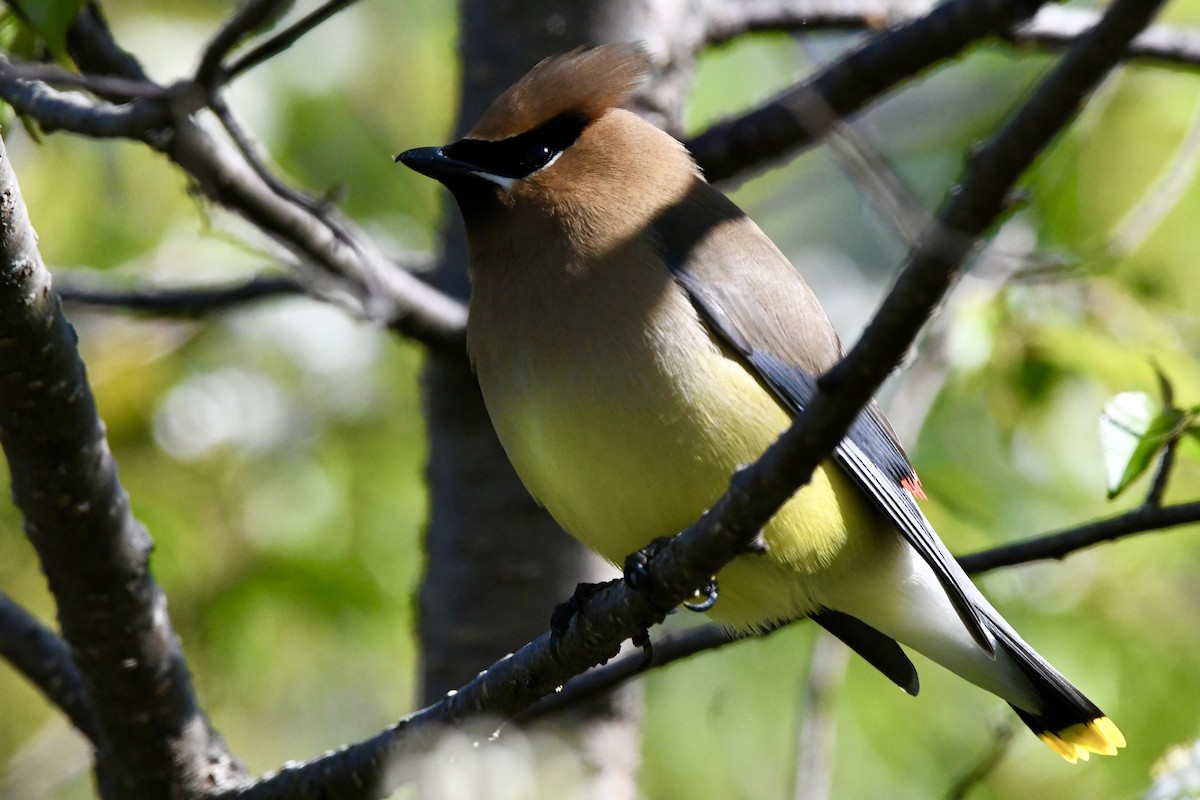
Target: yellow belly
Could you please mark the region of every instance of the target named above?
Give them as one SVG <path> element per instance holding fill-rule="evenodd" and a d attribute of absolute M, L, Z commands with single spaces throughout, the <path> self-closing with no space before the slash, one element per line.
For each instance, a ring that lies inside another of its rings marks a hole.
<path fill-rule="evenodd" d="M 656 348 L 654 363 L 632 372 L 622 367 L 544 371 L 518 391 L 511 381 L 500 394 L 485 387 L 485 395 L 504 446 L 527 487 L 566 530 L 616 564 L 657 537 L 674 535 L 695 521 L 727 489 L 733 470 L 758 458 L 790 422 L 790 417 L 743 364 L 706 341 L 702 350 L 686 346 L 671 354 Z M 784 507 L 764 531 L 768 554 L 741 556 L 718 576 L 721 596 L 709 615 L 721 624 L 744 629 L 802 616 L 818 607 L 823 580 L 851 560 L 874 525 L 874 516 L 838 467 L 827 463 Z"/>

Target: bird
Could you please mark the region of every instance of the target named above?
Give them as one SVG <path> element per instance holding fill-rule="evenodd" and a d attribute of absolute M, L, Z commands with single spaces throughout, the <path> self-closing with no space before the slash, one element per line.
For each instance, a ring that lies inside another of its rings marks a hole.
<path fill-rule="evenodd" d="M 614 563 L 690 525 L 724 493 L 735 470 L 759 457 L 817 391 L 817 378 L 841 359 L 843 349 L 816 295 L 782 252 L 740 208 L 707 181 L 682 142 L 622 107 L 652 67 L 638 44 L 617 42 L 546 58 L 499 96 L 465 136 L 445 146 L 408 149 L 394 159 L 448 188 L 464 218 L 469 252 L 468 351 L 486 407 L 504 449 L 527 489 L 566 531 Z M 920 509 L 923 486 L 887 419 L 873 401 L 861 412 L 844 440 L 762 530 L 759 547 L 734 559 L 716 576 L 720 596 L 706 614 L 730 631 L 755 632 L 809 616 L 911 695 L 920 689 L 917 673 L 902 644 L 1009 703 L 1021 720 L 1055 752 L 1071 763 L 1126 746 L 1117 725 L 1019 636 L 964 574 Z"/>

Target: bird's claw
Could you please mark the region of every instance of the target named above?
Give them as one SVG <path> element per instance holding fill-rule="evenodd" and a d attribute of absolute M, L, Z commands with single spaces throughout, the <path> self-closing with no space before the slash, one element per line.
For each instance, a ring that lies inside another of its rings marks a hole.
<path fill-rule="evenodd" d="M 652 665 L 654 658 L 653 648 L 648 629 L 644 629 L 630 639 L 631 643 L 641 648 L 642 652 L 642 657 L 641 661 L 633 674 L 639 674 L 645 671 Z"/>
<path fill-rule="evenodd" d="M 661 607 L 650 598 L 654 589 L 653 578 L 648 564 L 655 556 L 670 540 L 667 536 L 653 539 L 647 546 L 632 554 L 626 559 L 624 567 L 624 581 L 629 588 L 639 593 L 658 610 L 665 615 L 674 609 Z M 717 600 L 718 594 L 718 585 L 715 577 L 710 577 L 695 594 L 703 595 L 704 599 L 696 603 L 684 602 L 683 606 L 692 611 L 702 612 L 711 609 Z"/>
<path fill-rule="evenodd" d="M 569 629 L 572 620 L 584 607 L 589 599 L 601 590 L 614 582 L 603 583 L 579 583 L 568 600 L 556 606 L 551 616 L 550 623 L 550 646 L 552 657 L 559 662 L 559 642 L 561 638 Z"/>
<path fill-rule="evenodd" d="M 690 611 L 695 612 L 704 612 L 712 608 L 715 604 L 718 598 L 719 589 L 716 578 L 712 577 L 697 591 L 696 595 L 704 595 L 704 598 L 698 602 L 692 602 L 684 601 L 683 606 Z"/>

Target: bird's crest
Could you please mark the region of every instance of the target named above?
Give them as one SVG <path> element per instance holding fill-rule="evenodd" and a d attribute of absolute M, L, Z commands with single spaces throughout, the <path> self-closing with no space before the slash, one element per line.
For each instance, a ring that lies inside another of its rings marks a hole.
<path fill-rule="evenodd" d="M 650 69 L 649 60 L 642 48 L 634 44 L 611 44 L 588 49 L 578 49 L 562 55 L 546 58 L 495 100 L 479 122 L 467 136 L 472 139 L 499 140 L 530 130 L 558 117 L 573 116 L 586 124 L 622 103 Z"/>

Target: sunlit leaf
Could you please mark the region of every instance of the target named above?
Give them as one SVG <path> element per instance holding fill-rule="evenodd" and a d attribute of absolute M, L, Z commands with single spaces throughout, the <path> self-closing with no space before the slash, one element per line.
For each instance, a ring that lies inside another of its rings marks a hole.
<path fill-rule="evenodd" d="M 1109 499 L 1115 498 L 1150 467 L 1170 439 L 1178 430 L 1186 415 L 1179 409 L 1164 406 L 1157 400 L 1142 392 L 1126 392 L 1117 395 L 1106 404 L 1100 419 L 1100 438 L 1104 457 L 1107 489 Z"/>

